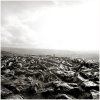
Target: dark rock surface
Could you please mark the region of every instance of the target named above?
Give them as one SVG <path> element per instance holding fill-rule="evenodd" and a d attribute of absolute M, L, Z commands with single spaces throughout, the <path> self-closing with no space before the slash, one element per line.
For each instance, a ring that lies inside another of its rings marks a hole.
<path fill-rule="evenodd" d="M 2 55 L 1 60 L 1 98 L 4 99 L 99 99 L 99 63 L 94 61 L 87 61 L 80 58 L 81 59 L 74 59 L 67 57 L 63 57 L 43 56 L 16 56 L 12 55 L 8 56 Z"/>

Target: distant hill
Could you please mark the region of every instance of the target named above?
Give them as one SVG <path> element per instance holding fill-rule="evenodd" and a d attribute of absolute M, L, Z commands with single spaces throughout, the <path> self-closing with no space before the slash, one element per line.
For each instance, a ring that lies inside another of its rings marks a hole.
<path fill-rule="evenodd" d="M 55 56 L 66 57 L 70 57 L 74 58 L 78 57 L 76 58 L 82 58 L 86 59 L 90 60 L 88 59 L 92 60 L 99 61 L 99 52 L 78 52 L 63 50 L 53 50 L 49 49 L 51 50 L 45 49 L 32 49 L 28 48 L 30 49 L 22 48 L 13 48 L 3 47 L 2 46 L 1 51 L 4 51 L 14 54 L 18 54 L 22 55 L 26 54 L 31 55 L 51 55 L 55 54 Z M 3 52 L 0 53 L 2 54 Z"/>
<path fill-rule="evenodd" d="M 1 51 L 1 55 L 4 56 L 12 56 L 14 54 L 8 51 Z"/>

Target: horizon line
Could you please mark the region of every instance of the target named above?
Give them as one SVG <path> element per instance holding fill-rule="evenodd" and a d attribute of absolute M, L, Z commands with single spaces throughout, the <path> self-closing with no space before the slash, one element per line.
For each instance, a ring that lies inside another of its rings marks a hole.
<path fill-rule="evenodd" d="M 85 50 L 87 51 L 83 50 L 74 50 L 62 49 L 52 49 L 48 48 L 50 49 L 46 48 L 39 48 L 27 47 L 13 47 L 5 46 L 1 46 L 1 50 L 3 48 L 11 48 L 15 49 L 13 48 L 22 49 L 38 49 L 42 50 L 40 49 L 45 50 L 52 50 L 56 51 L 54 50 L 64 51 L 77 52 L 99 52 L 99 50 Z"/>

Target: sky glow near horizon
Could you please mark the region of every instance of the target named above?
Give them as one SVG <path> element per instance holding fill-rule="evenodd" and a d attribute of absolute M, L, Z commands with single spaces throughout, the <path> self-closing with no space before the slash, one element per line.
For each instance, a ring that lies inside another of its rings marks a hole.
<path fill-rule="evenodd" d="M 1 39 L 1 44 L 2 46 L 15 47 L 36 48 L 47 49 L 54 49 L 67 50 L 80 51 L 99 50 L 99 16 L 99 0 L 79 0 L 79 2 L 75 2 L 72 0 L 72 2 L 67 1 L 58 1 L 50 0 L 52 1 L 44 2 L 35 1 L 31 2 L 27 1 L 27 4 L 25 1 L 19 2 L 21 1 L 11 2 L 2 2 L 1 5 L 1 24 L 2 28 Z"/>

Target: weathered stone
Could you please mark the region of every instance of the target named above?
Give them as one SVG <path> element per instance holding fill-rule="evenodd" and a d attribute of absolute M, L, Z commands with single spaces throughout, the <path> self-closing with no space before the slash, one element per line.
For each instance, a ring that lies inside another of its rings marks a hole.
<path fill-rule="evenodd" d="M 79 94 L 78 99 L 93 99 L 93 97 L 90 91 L 84 91 Z"/>
<path fill-rule="evenodd" d="M 4 99 L 8 96 L 12 94 L 12 91 L 11 91 L 6 88 L 2 86 L 1 89 L 1 98 Z"/>
<path fill-rule="evenodd" d="M 99 92 L 95 90 L 91 90 L 91 93 L 93 97 L 93 99 L 99 99 L 99 96 L 100 92 Z"/>
<path fill-rule="evenodd" d="M 99 91 L 99 85 L 98 85 L 95 83 L 91 81 L 85 81 L 84 83 L 83 81 L 84 87 L 84 88 L 89 90 L 94 89 Z"/>
<path fill-rule="evenodd" d="M 9 82 L 9 78 L 5 77 L 5 75 L 1 75 L 1 83 L 2 85 Z"/>
<path fill-rule="evenodd" d="M 88 81 L 88 80 L 83 78 L 79 73 L 77 76 L 77 79 L 81 82 Z"/>
<path fill-rule="evenodd" d="M 59 70 L 56 72 L 55 72 L 59 78 L 60 78 L 64 81 L 69 82 L 73 82 L 74 80 L 75 72 L 71 71 L 66 71 L 66 72 Z"/>
<path fill-rule="evenodd" d="M 10 73 L 10 69 L 7 69 L 3 72 L 6 74 Z"/>
<path fill-rule="evenodd" d="M 12 95 L 6 98 L 7 99 L 23 99 L 23 97 L 19 95 Z"/>
<path fill-rule="evenodd" d="M 9 65 L 7 66 L 11 67 L 13 64 L 13 62 L 9 62 Z"/>
<path fill-rule="evenodd" d="M 2 76 L 1 77 L 1 83 L 5 89 L 6 90 L 1 90 L 2 96 L 2 98 L 13 99 L 22 99 L 22 97 L 26 99 L 56 99 L 54 98 L 61 99 L 93 99 L 98 98 L 99 90 L 99 63 L 86 61 L 84 59 L 78 58 L 73 59 L 69 57 L 61 57 L 36 55 L 30 56 L 32 55 L 21 56 L 17 56 L 17 53 L 16 55 L 5 57 L 2 56 L 1 67 L 2 65 L 1 72 Z M 8 94 L 7 92 L 8 90 Z"/>
<path fill-rule="evenodd" d="M 82 89 L 78 87 L 74 87 L 74 88 L 68 91 L 68 95 L 69 94 L 75 97 L 75 98 L 79 98 L 77 97 L 84 91 Z"/>
<path fill-rule="evenodd" d="M 22 68 L 23 67 L 22 63 L 17 63 L 17 67 L 20 68 Z"/>
<path fill-rule="evenodd" d="M 50 97 L 49 96 L 54 94 L 54 90 L 49 88 L 43 91 L 42 92 L 42 96 L 46 98 Z"/>
<path fill-rule="evenodd" d="M 73 87 L 77 87 L 78 86 L 77 83 L 69 83 L 67 84 Z"/>
<path fill-rule="evenodd" d="M 81 72 L 80 71 L 80 75 L 85 79 L 88 79 L 88 77 L 85 73 Z"/>
<path fill-rule="evenodd" d="M 25 70 L 21 70 L 19 69 L 15 71 L 15 75 L 27 74 L 26 73 L 26 71 Z"/>
<path fill-rule="evenodd" d="M 57 99 L 72 99 L 72 98 L 65 94 L 59 94 L 54 98 Z"/>
<path fill-rule="evenodd" d="M 11 82 L 6 83 L 2 84 L 8 89 L 14 92 L 15 93 L 19 93 L 19 92 L 15 84 Z"/>
<path fill-rule="evenodd" d="M 27 93 L 34 94 L 36 94 L 39 88 L 40 88 L 40 84 L 38 83 L 33 82 L 33 84 L 31 83 L 30 85 L 27 89 Z"/>
<path fill-rule="evenodd" d="M 59 85 L 58 83 L 54 89 L 55 92 L 58 93 L 66 93 L 70 91 L 70 90 L 74 88 L 66 83 L 59 83 Z"/>

